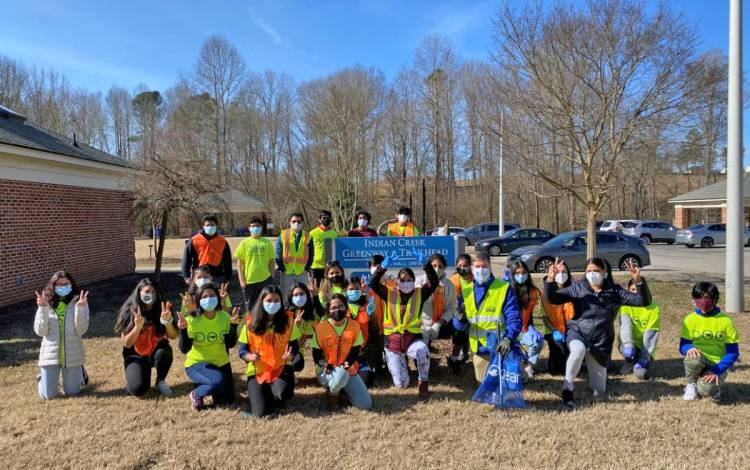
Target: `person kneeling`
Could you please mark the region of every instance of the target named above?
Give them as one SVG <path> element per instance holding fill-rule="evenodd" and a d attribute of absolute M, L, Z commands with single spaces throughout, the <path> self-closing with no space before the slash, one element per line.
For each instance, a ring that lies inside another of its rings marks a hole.
<path fill-rule="evenodd" d="M 626 362 L 621 370 L 621 375 L 627 375 L 632 372 L 639 380 L 648 380 L 659 336 L 661 311 L 658 303 L 652 301 L 647 307 L 620 306 L 620 351 Z M 637 293 L 637 288 L 632 278 L 628 283 L 628 290 L 633 293 Z"/>
<path fill-rule="evenodd" d="M 339 403 L 339 394 L 343 391 L 352 405 L 360 409 L 370 409 L 372 405 L 372 399 L 362 378 L 358 375 L 360 348 L 364 341 L 359 325 L 356 321 L 347 318 L 347 298 L 340 294 L 334 294 L 330 301 L 328 309 L 328 317 L 316 325 L 311 345 L 313 349 L 313 358 L 318 367 L 318 378 L 320 382 L 326 389 L 329 408 L 336 408 Z"/>

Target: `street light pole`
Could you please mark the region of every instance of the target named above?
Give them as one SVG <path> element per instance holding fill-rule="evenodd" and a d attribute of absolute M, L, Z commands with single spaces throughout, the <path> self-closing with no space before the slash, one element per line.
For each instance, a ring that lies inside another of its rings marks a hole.
<path fill-rule="evenodd" d="M 742 7 L 742 0 L 730 0 L 729 43 L 728 92 L 727 167 L 727 204 L 726 259 L 726 308 L 729 313 L 740 313 L 744 311 L 744 265 L 743 261 L 744 229 L 743 161 L 742 148 Z"/>
<path fill-rule="evenodd" d="M 499 161 L 499 189 L 498 187 L 499 201 L 498 211 L 499 217 L 499 236 L 502 236 L 504 232 L 504 224 L 503 201 L 503 158 L 504 144 L 503 140 L 504 136 L 504 109 L 501 110 L 500 125 L 500 138 Z"/>

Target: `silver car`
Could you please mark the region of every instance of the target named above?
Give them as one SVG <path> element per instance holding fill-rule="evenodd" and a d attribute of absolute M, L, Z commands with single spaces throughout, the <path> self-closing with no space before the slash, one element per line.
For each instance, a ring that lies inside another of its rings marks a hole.
<path fill-rule="evenodd" d="M 566 263 L 571 270 L 583 270 L 585 265 L 587 248 L 587 231 L 578 231 L 561 234 L 541 245 L 525 247 L 515 250 L 509 255 L 508 263 L 520 259 L 528 265 L 530 270 L 541 273 L 547 272 L 551 263 L 558 257 Z M 618 233 L 598 231 L 596 235 L 597 247 L 597 256 L 606 259 L 614 269 L 627 270 L 627 265 L 631 262 L 638 266 L 646 266 L 650 264 L 650 255 L 647 249 L 639 239 Z"/>
<path fill-rule="evenodd" d="M 671 224 L 655 220 L 649 220 L 645 221 L 632 221 L 624 222 L 622 233 L 641 239 L 647 245 L 653 242 L 664 242 L 670 244 L 675 243 L 677 233 L 677 229 Z"/>
<path fill-rule="evenodd" d="M 697 246 L 704 248 L 710 248 L 717 245 L 726 245 L 726 224 L 717 223 L 715 224 L 696 224 L 685 229 L 681 229 L 677 231 L 676 239 L 676 243 L 685 245 L 690 248 Z M 745 238 L 744 242 L 745 246 L 750 246 L 750 229 L 744 229 Z"/>

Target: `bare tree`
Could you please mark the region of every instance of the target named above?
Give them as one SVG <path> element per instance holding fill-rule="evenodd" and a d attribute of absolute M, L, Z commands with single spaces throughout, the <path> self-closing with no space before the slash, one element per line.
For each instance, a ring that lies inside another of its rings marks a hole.
<path fill-rule="evenodd" d="M 0 54 L 0 105 L 8 107 L 18 112 L 25 112 L 24 105 L 24 92 L 27 86 L 28 80 L 28 73 L 23 64 Z"/>
<path fill-rule="evenodd" d="M 105 98 L 106 111 L 109 128 L 112 138 L 112 147 L 115 154 L 116 155 L 127 160 L 131 160 L 131 137 L 133 130 L 133 113 L 131 105 L 132 98 L 129 92 L 125 89 L 121 87 L 113 86 L 109 90 Z"/>

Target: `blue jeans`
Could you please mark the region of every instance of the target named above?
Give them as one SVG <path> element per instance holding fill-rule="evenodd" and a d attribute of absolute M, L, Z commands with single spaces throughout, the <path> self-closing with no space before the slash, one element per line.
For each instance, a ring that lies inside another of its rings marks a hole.
<path fill-rule="evenodd" d="M 224 405 L 233 402 L 233 382 L 230 362 L 220 367 L 207 363 L 197 363 L 185 369 L 188 377 L 196 386 L 194 390 L 196 396 L 200 398 L 210 395 L 213 399 L 215 405 Z"/>
<path fill-rule="evenodd" d="M 528 361 L 531 365 L 536 365 L 539 355 L 542 349 L 544 344 L 544 340 L 541 336 L 536 339 L 533 337 L 537 336 L 528 330 L 527 332 L 522 334 L 520 344 L 527 347 Z"/>
<path fill-rule="evenodd" d="M 342 390 L 347 396 L 352 405 L 359 409 L 368 410 L 372 408 L 372 399 L 364 382 L 358 374 L 349 377 L 347 383 Z M 329 388 L 329 381 L 327 377 L 331 375 L 323 373 L 318 375 L 319 382 L 327 388 Z"/>
<path fill-rule="evenodd" d="M 60 374 L 62 371 L 63 383 L 63 391 L 66 396 L 76 395 L 80 393 L 83 382 L 83 370 L 81 366 L 68 368 L 56 365 L 52 366 L 44 366 L 40 367 L 41 373 L 38 383 L 38 391 L 41 398 L 46 400 L 56 398 L 59 393 L 58 383 Z"/>

